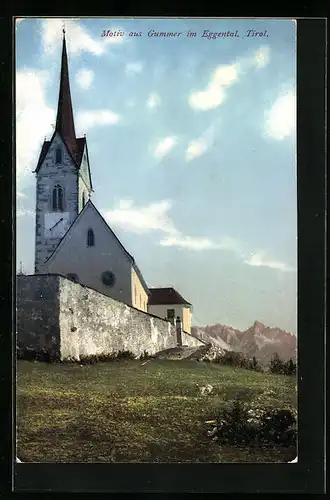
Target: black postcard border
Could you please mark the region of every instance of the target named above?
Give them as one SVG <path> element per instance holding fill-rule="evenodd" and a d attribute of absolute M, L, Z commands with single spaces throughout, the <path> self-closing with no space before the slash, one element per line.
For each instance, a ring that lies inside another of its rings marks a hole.
<path fill-rule="evenodd" d="M 298 281 L 299 443 L 299 464 L 15 464 L 13 473 L 12 440 L 12 418 L 14 411 L 12 404 L 12 384 L 15 379 L 12 338 L 15 289 L 14 281 L 15 271 L 15 180 L 12 168 L 14 149 L 12 134 L 14 93 L 13 88 L 13 29 L 11 17 L 0 18 L 0 84 L 2 115 L 0 122 L 0 168 L 1 210 L 0 214 L 2 259 L 0 304 L 1 310 L 0 351 L 0 407 L 1 411 L 0 430 L 1 490 L 9 492 L 12 487 L 18 492 L 128 492 L 193 493 L 224 492 L 323 493 L 325 486 L 324 462 L 325 390 L 325 196 L 326 169 L 325 158 L 325 79 L 326 19 L 297 19 L 297 107 L 298 219 Z"/>

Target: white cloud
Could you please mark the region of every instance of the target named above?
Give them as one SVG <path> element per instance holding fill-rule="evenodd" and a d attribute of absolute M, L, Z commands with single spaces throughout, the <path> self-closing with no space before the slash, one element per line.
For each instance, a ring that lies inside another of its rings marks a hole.
<path fill-rule="evenodd" d="M 190 141 L 185 152 L 185 158 L 186 162 L 190 161 L 197 157 L 201 156 L 203 154 L 214 144 L 215 140 L 215 121 L 202 135 L 200 138 Z"/>
<path fill-rule="evenodd" d="M 217 249 L 220 250 L 227 250 L 232 251 L 236 253 L 240 253 L 240 244 L 231 238 L 223 238 L 220 242 L 216 242 L 211 240 L 207 238 L 186 236 L 179 234 L 178 236 L 174 236 L 167 237 L 160 241 L 161 246 L 172 246 L 184 248 L 193 250 L 197 251 Z"/>
<path fill-rule="evenodd" d="M 47 106 L 45 98 L 45 90 L 47 83 L 48 73 L 39 71 L 34 69 L 28 69 L 16 72 L 16 162 L 17 184 L 19 185 L 33 177 L 30 172 L 35 169 L 38 157 L 45 134 L 49 134 L 53 131 L 51 125 L 55 118 L 55 113 L 53 109 Z"/>
<path fill-rule="evenodd" d="M 126 42 L 130 39 L 128 39 L 123 36 L 119 35 L 119 31 L 120 32 L 122 32 L 119 28 L 115 28 L 111 30 L 114 33 L 118 33 L 116 36 L 104 36 L 106 37 L 102 38 L 102 42 L 106 44 L 119 44 L 124 42 L 125 41 Z"/>
<path fill-rule="evenodd" d="M 154 93 L 150 93 L 150 94 L 147 101 L 147 107 L 151 109 L 158 107 L 161 103 L 161 99 L 158 93 L 152 92 Z"/>
<path fill-rule="evenodd" d="M 205 140 L 201 138 L 201 139 L 192 140 L 188 145 L 185 155 L 185 158 L 187 162 L 188 162 L 195 158 L 200 156 L 206 152 L 208 148 L 207 144 Z"/>
<path fill-rule="evenodd" d="M 105 46 L 102 40 L 96 40 L 89 34 L 87 30 L 80 25 L 76 20 L 70 19 L 54 19 L 48 19 L 42 20 L 42 39 L 44 52 L 49 55 L 50 55 L 56 52 L 62 43 L 63 36 L 62 29 L 65 24 L 67 46 L 71 54 L 75 55 L 83 51 L 90 52 L 95 55 L 102 55 L 105 51 Z"/>
<path fill-rule="evenodd" d="M 262 46 L 255 52 L 254 57 L 253 55 L 255 65 L 259 68 L 263 68 L 264 67 L 269 63 L 270 59 L 270 47 L 268 46 Z"/>
<path fill-rule="evenodd" d="M 211 77 L 210 81 L 205 90 L 197 92 L 192 92 L 189 97 L 189 104 L 192 108 L 202 110 L 204 111 L 215 108 L 222 104 L 226 98 L 225 89 L 237 81 L 239 72 L 239 67 L 236 63 L 231 65 L 221 65 L 216 68 Z"/>
<path fill-rule="evenodd" d="M 238 59 L 237 63 L 240 69 L 241 75 L 251 70 L 256 69 L 260 69 L 264 68 L 269 64 L 271 57 L 271 48 L 267 45 L 263 45 L 256 50 L 249 54 Z"/>
<path fill-rule="evenodd" d="M 160 241 L 161 246 L 173 246 L 195 250 L 202 250 L 218 248 L 216 244 L 210 240 L 206 238 L 202 238 L 185 236 L 166 238 Z"/>
<path fill-rule="evenodd" d="M 143 68 L 143 63 L 141 62 L 132 62 L 126 64 L 125 69 L 126 74 L 131 75 L 129 76 L 134 75 L 142 72 Z"/>
<path fill-rule="evenodd" d="M 117 124 L 120 120 L 120 116 L 112 111 L 105 109 L 101 109 L 97 110 L 87 110 L 81 111 L 77 113 L 77 129 L 83 134 L 86 130 L 96 126 L 110 125 Z"/>
<path fill-rule="evenodd" d="M 216 69 L 213 74 L 212 79 L 212 83 L 215 84 L 222 86 L 228 86 L 232 84 L 237 80 L 238 76 L 239 68 L 237 64 L 232 64 L 230 65 L 222 65 L 216 68 Z"/>
<path fill-rule="evenodd" d="M 116 209 L 104 213 L 105 219 L 112 225 L 117 226 L 130 231 L 141 233 L 157 230 L 170 234 L 176 234 L 177 231 L 167 214 L 173 203 L 169 200 L 163 200 L 159 202 L 150 204 L 144 207 L 134 207 L 132 200 L 122 200 Z"/>
<path fill-rule="evenodd" d="M 280 94 L 271 107 L 265 114 L 265 131 L 266 135 L 276 140 L 282 140 L 290 136 L 295 132 L 296 126 L 296 97 L 294 89 L 288 89 Z"/>
<path fill-rule="evenodd" d="M 16 215 L 17 217 L 30 216 L 34 216 L 35 214 L 36 213 L 31 210 L 19 209 L 16 210 Z"/>
<path fill-rule="evenodd" d="M 77 85 L 81 87 L 82 89 L 86 89 L 90 88 L 94 78 L 94 72 L 91 70 L 86 69 L 82 69 L 78 71 L 76 75 L 76 79 Z"/>
<path fill-rule="evenodd" d="M 19 198 L 27 198 L 27 195 L 22 192 L 18 191 L 16 193 L 16 197 Z"/>
<path fill-rule="evenodd" d="M 160 141 L 158 143 L 154 149 L 153 153 L 154 157 L 159 159 L 163 157 L 170 152 L 177 143 L 177 138 L 174 136 L 169 136 L 167 137 L 166 137 Z"/>
<path fill-rule="evenodd" d="M 135 207 L 132 200 L 121 200 L 116 209 L 104 212 L 104 217 L 110 225 L 119 227 L 125 230 L 137 233 L 144 233 L 152 231 L 158 231 L 164 233 L 164 238 L 160 240 L 159 245 L 177 247 L 198 251 L 214 249 L 225 250 L 229 250 L 240 254 L 240 246 L 236 241 L 228 237 L 223 239 L 218 242 L 214 242 L 208 238 L 184 236 L 176 227 L 174 223 L 167 213 L 172 208 L 172 204 L 171 200 L 165 200 L 142 207 Z"/>
<path fill-rule="evenodd" d="M 212 74 L 209 82 L 204 90 L 191 93 L 188 100 L 190 107 L 203 111 L 216 108 L 224 102 L 227 96 L 226 90 L 234 84 L 238 82 L 239 76 L 246 71 L 254 67 L 261 68 L 265 67 L 268 63 L 270 59 L 270 48 L 267 46 L 261 46 L 259 49 L 248 56 L 237 59 L 234 63 L 227 65 L 221 65 L 215 68 L 214 72 Z"/>
<path fill-rule="evenodd" d="M 254 254 L 250 254 L 249 258 L 245 260 L 244 259 L 244 263 L 250 265 L 250 266 L 263 267 L 268 267 L 268 268 L 277 270 L 282 271 L 294 271 L 295 269 L 289 266 L 284 263 L 267 259 L 265 253 L 263 252 L 259 252 Z"/>
<path fill-rule="evenodd" d="M 107 47 L 110 44 L 118 44 L 124 41 L 124 37 L 101 37 L 101 32 L 97 38 L 95 38 L 81 25 L 79 23 L 79 18 L 61 19 L 56 18 L 52 19 L 46 19 L 42 20 L 42 39 L 44 52 L 48 55 L 55 53 L 62 44 L 63 35 L 62 30 L 64 25 L 66 32 L 65 36 L 67 43 L 68 49 L 72 55 L 76 55 L 82 52 L 89 52 L 95 55 L 99 56 L 106 53 Z"/>
<path fill-rule="evenodd" d="M 120 228 L 124 230 L 140 234 L 155 231 L 163 233 L 163 237 L 159 241 L 160 246 L 176 247 L 194 251 L 199 251 L 216 250 L 233 252 L 247 264 L 256 267 L 266 267 L 281 271 L 296 271 L 286 264 L 268 259 L 263 251 L 254 254 L 250 254 L 247 259 L 240 242 L 230 237 L 224 237 L 217 241 L 211 239 L 206 237 L 192 237 L 181 233 L 176 227 L 169 214 L 172 207 L 172 200 L 164 200 L 144 206 L 135 206 L 133 201 L 129 199 L 124 199 L 119 202 L 117 207 L 112 210 L 102 212 L 104 217 L 111 226 Z"/>

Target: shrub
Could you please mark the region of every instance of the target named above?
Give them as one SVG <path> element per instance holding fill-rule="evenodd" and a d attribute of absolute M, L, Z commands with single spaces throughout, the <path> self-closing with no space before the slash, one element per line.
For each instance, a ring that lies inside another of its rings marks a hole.
<path fill-rule="evenodd" d="M 152 357 L 154 356 L 150 355 L 149 354 L 145 349 L 143 353 L 143 354 L 140 355 L 139 359 L 142 360 L 148 360 L 154 358 Z"/>
<path fill-rule="evenodd" d="M 231 351 L 227 351 L 222 354 L 218 354 L 214 359 L 213 362 L 220 364 L 252 370 L 262 372 L 263 368 L 254 355 L 252 359 L 247 357 L 247 356 L 240 352 Z"/>
<path fill-rule="evenodd" d="M 100 362 L 100 355 L 84 355 L 80 357 L 79 361 L 77 360 L 81 365 L 91 365 L 97 363 L 99 360 Z"/>
<path fill-rule="evenodd" d="M 117 361 L 125 359 L 135 359 L 136 357 L 131 351 L 125 350 L 127 351 L 120 351 L 109 354 L 107 353 L 103 353 L 92 355 L 85 355 L 80 357 L 80 360 L 77 360 L 80 364 L 85 365 L 89 365 L 94 364 L 98 362 L 102 362 Z"/>
<path fill-rule="evenodd" d="M 60 360 L 59 356 L 50 349 L 45 349 L 45 348 L 38 350 L 28 347 L 24 347 L 18 346 L 16 350 L 17 355 L 17 359 L 32 361 L 46 362 L 50 363 L 61 362 L 66 364 L 73 363 L 78 363 L 82 365 L 91 365 L 100 362 L 107 362 L 117 360 L 122 360 L 135 359 L 136 357 L 132 352 L 127 350 L 115 352 L 110 354 L 108 353 L 104 353 L 89 355 L 83 355 L 78 359 L 69 357 L 64 360 Z M 145 350 L 144 355 L 148 355 Z"/>
<path fill-rule="evenodd" d="M 124 359 L 128 360 L 132 360 L 136 359 L 136 355 L 130 351 L 128 350 L 123 350 L 125 351 L 119 350 L 121 351 L 118 351 L 114 359 L 119 360 Z"/>
<path fill-rule="evenodd" d="M 286 364 L 286 374 L 289 375 L 296 375 L 297 371 L 296 362 L 295 364 L 291 358 L 290 358 L 288 362 Z"/>
<path fill-rule="evenodd" d="M 296 411 L 292 409 L 256 408 L 249 408 L 247 404 L 243 404 L 240 400 L 236 400 L 226 408 L 221 411 L 216 421 L 216 428 L 212 431 L 212 435 L 222 444 L 236 445 L 243 444 L 256 444 L 260 445 L 270 443 L 285 446 L 292 446 L 296 445 L 297 436 L 296 423 Z"/>
<path fill-rule="evenodd" d="M 281 373 L 283 367 L 283 363 L 277 353 L 276 352 L 270 361 L 269 365 L 269 369 L 271 373 L 277 373 L 277 374 Z"/>
<path fill-rule="evenodd" d="M 280 359 L 279 355 L 276 352 L 270 361 L 269 366 L 269 370 L 270 372 L 275 374 L 290 375 L 295 375 L 296 373 L 296 364 L 291 358 L 286 362 Z"/>
<path fill-rule="evenodd" d="M 218 431 L 217 436 L 221 443 L 235 444 L 246 444 L 252 441 L 255 436 L 255 430 L 254 426 L 246 424 L 249 417 L 248 412 L 242 403 L 237 399 L 231 406 L 226 409 L 224 409 L 217 423 Z"/>
<path fill-rule="evenodd" d="M 263 372 L 263 368 L 262 366 L 257 360 L 255 356 L 253 356 L 253 358 L 248 360 L 248 369 L 255 371 L 262 372 Z"/>
<path fill-rule="evenodd" d="M 293 414 L 288 410 L 268 410 L 261 416 L 260 423 L 260 441 L 265 441 L 279 443 L 285 446 L 290 446 L 296 444 L 296 420 Z"/>

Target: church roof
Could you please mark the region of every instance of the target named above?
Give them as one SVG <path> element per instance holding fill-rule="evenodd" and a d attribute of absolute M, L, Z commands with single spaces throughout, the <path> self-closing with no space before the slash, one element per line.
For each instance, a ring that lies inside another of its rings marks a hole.
<path fill-rule="evenodd" d="M 61 64 L 60 84 L 58 104 L 55 132 L 59 133 L 65 143 L 73 157 L 76 152 L 76 146 L 77 148 L 72 104 L 69 79 L 68 59 L 67 56 L 65 35 L 63 35 L 62 55 Z"/>
<path fill-rule="evenodd" d="M 185 300 L 172 286 L 168 288 L 149 288 L 150 293 L 148 303 L 150 305 L 167 305 L 178 304 L 187 305 L 191 306 L 192 304 Z"/>
<path fill-rule="evenodd" d="M 87 208 L 87 207 L 92 206 L 95 211 L 101 219 L 108 230 L 117 242 L 127 257 L 140 280 L 143 287 L 149 296 L 149 289 L 144 279 L 142 274 L 135 261 L 134 257 L 130 254 L 128 252 L 124 246 L 116 235 L 107 223 L 101 214 L 90 199 L 85 206 L 73 222 L 67 231 L 61 239 L 56 247 L 45 262 L 45 263 L 49 261 L 54 255 L 65 240 L 69 240 L 70 236 L 69 234 L 76 223 L 83 215 Z"/>
<path fill-rule="evenodd" d="M 71 95 L 69 78 L 68 59 L 67 55 L 65 35 L 64 34 L 63 39 L 61 64 L 60 83 L 58 105 L 55 129 L 51 140 L 48 141 L 44 140 L 35 172 L 38 172 L 49 150 L 51 144 L 56 134 L 58 133 L 62 139 L 77 168 L 80 168 L 81 163 L 85 146 L 87 147 L 86 137 L 77 138 L 75 134 L 74 118 Z M 92 181 L 90 176 L 91 188 L 92 186 Z"/>
<path fill-rule="evenodd" d="M 66 145 L 68 150 L 72 157 L 77 167 L 79 168 L 80 166 L 84 150 L 86 143 L 86 139 L 87 138 L 83 137 L 81 138 L 77 138 L 76 140 L 76 144 L 75 153 L 73 156 L 68 146 Z M 38 172 L 49 150 L 52 140 L 48 141 L 44 141 L 39 158 L 37 166 L 35 172 Z M 66 144 L 65 140 L 63 139 L 65 143 Z"/>

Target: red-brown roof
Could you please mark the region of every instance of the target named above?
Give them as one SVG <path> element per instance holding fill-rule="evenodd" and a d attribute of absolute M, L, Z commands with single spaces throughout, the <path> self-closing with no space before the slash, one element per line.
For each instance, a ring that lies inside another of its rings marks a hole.
<path fill-rule="evenodd" d="M 63 36 L 62 58 L 61 63 L 60 85 L 56 123 L 55 130 L 64 140 L 72 156 L 74 156 L 76 152 L 76 139 L 72 104 L 69 79 L 68 59 L 67 56 L 65 36 Z"/>
<path fill-rule="evenodd" d="M 76 166 L 79 168 L 80 166 L 86 142 L 86 137 L 81 137 L 83 138 L 77 138 L 76 141 L 75 154 L 74 152 L 73 156 L 67 145 L 68 150 L 72 157 L 75 162 Z M 52 140 L 48 141 L 44 141 L 39 158 L 37 166 L 35 172 L 38 172 L 49 150 Z M 66 143 L 64 139 L 65 145 Z"/>
<path fill-rule="evenodd" d="M 35 171 L 38 172 L 38 171 L 46 156 L 48 152 L 50 145 L 51 141 L 47 141 L 45 140 L 42 146 L 42 148 L 39 157 L 38 163 Z"/>
<path fill-rule="evenodd" d="M 69 78 L 68 62 L 65 37 L 63 37 L 62 57 L 61 64 L 60 84 L 58 104 L 56 124 L 53 136 L 50 141 L 44 141 L 39 158 L 36 170 L 37 173 L 49 150 L 52 140 L 57 133 L 60 135 L 75 163 L 79 168 L 80 166 L 86 141 L 85 137 L 80 138 L 76 138 L 75 131 L 74 120 L 71 96 Z"/>
<path fill-rule="evenodd" d="M 82 159 L 83 154 L 86 142 L 86 138 L 84 137 L 80 138 L 77 138 L 76 140 L 75 159 L 76 162 L 78 166 L 80 166 Z"/>
<path fill-rule="evenodd" d="M 149 288 L 150 293 L 149 298 L 148 305 L 166 305 L 179 304 L 192 305 L 182 297 L 174 288 L 170 287 L 171 288 Z"/>

